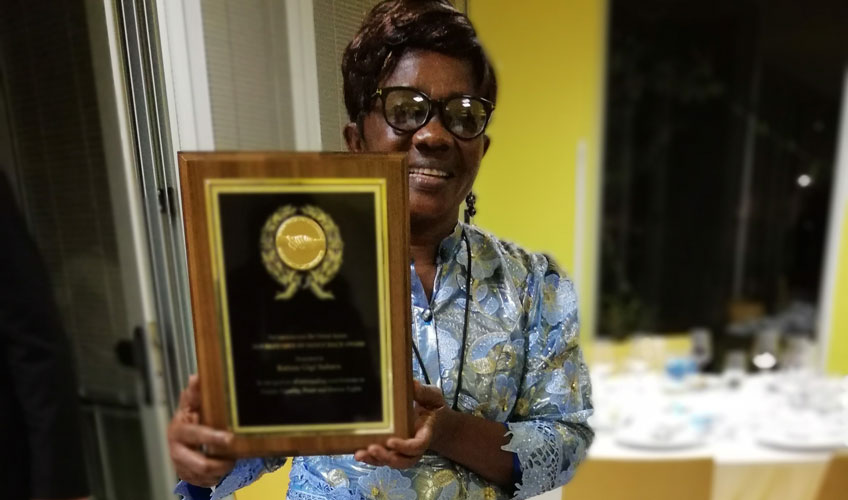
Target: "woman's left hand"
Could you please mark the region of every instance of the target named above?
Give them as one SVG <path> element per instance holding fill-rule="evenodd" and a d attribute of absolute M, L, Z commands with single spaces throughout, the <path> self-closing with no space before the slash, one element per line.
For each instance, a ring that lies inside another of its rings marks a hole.
<path fill-rule="evenodd" d="M 439 432 L 439 425 L 445 412 L 451 411 L 446 407 L 443 395 L 440 389 L 434 386 L 423 385 L 415 380 L 413 397 L 415 402 L 414 409 L 416 415 L 414 436 L 408 439 L 396 438 L 387 439 L 385 446 L 378 444 L 372 444 L 366 449 L 355 451 L 354 458 L 359 461 L 375 466 L 389 466 L 394 468 L 403 469 L 411 467 L 416 464 L 429 448 Z"/>

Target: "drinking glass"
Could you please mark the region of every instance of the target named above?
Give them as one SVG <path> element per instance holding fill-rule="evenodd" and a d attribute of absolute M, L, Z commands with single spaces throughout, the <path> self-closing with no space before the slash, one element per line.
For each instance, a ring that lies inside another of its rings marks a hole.
<path fill-rule="evenodd" d="M 712 360 L 713 352 L 711 331 L 705 328 L 693 328 L 690 332 L 692 343 L 692 357 L 695 361 L 699 369 L 703 370 L 706 365 Z"/>
<path fill-rule="evenodd" d="M 726 353 L 724 358 L 723 375 L 724 380 L 727 385 L 732 388 L 736 388 L 740 386 L 745 375 L 747 362 L 745 352 L 740 350 L 731 350 Z"/>
<path fill-rule="evenodd" d="M 773 328 L 768 328 L 757 333 L 755 339 L 752 354 L 752 361 L 754 366 L 762 372 L 772 370 L 777 365 L 779 349 L 779 343 L 780 335 L 778 330 Z"/>
<path fill-rule="evenodd" d="M 812 372 L 815 361 L 813 358 L 814 354 L 814 347 L 812 342 L 807 336 L 793 336 L 787 339 L 786 347 L 781 356 L 781 368 L 787 370 L 802 372 Z"/>

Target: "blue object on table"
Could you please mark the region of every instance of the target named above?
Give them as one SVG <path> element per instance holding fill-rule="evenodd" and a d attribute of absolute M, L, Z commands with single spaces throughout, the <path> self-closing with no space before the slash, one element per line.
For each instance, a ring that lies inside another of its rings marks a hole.
<path fill-rule="evenodd" d="M 697 365 L 694 359 L 689 357 L 674 357 L 676 358 L 671 358 L 666 362 L 665 369 L 667 374 L 671 379 L 679 381 L 683 379 L 688 375 L 695 373 L 697 370 Z"/>

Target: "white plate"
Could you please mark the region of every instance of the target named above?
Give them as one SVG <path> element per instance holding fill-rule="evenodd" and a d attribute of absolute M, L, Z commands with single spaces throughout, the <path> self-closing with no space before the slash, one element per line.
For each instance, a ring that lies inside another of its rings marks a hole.
<path fill-rule="evenodd" d="M 806 451 L 810 452 L 821 451 L 832 451 L 846 446 L 845 440 L 839 438 L 837 433 L 830 434 L 809 432 L 793 430 L 769 430 L 761 433 L 757 436 L 757 442 L 762 445 L 778 449 L 790 451 Z"/>
<path fill-rule="evenodd" d="M 616 442 L 623 446 L 640 449 L 655 450 L 676 450 L 692 448 L 705 444 L 707 440 L 705 435 L 697 432 L 693 429 L 686 429 L 671 433 L 648 432 L 642 429 L 631 428 L 629 429 L 624 429 L 616 435 Z"/>

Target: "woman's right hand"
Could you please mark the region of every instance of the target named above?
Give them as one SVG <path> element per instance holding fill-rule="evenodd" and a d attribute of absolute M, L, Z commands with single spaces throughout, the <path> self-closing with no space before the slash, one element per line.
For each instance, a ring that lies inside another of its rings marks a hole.
<path fill-rule="evenodd" d="M 233 469 L 235 462 L 227 459 L 208 457 L 201 451 L 202 447 L 210 445 L 228 446 L 233 437 L 231 433 L 214 429 L 200 424 L 201 396 L 198 375 L 192 375 L 186 388 L 182 391 L 179 406 L 168 428 L 168 440 L 171 460 L 179 477 L 183 480 L 196 486 L 207 487 L 217 485 L 222 478 Z"/>

